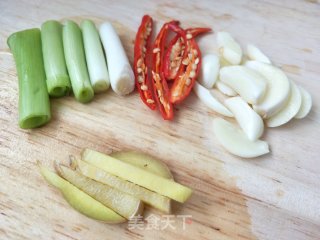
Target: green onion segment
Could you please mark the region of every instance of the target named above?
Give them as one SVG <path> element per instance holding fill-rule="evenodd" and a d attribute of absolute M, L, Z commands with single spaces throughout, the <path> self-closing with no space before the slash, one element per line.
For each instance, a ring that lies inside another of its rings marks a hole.
<path fill-rule="evenodd" d="M 42 54 L 41 37 L 40 29 L 34 28 L 36 29 L 30 29 L 14 33 L 8 38 L 7 43 L 13 54 L 15 60 L 19 82 L 19 123 L 20 127 L 26 129 L 38 127 L 47 123 L 51 118 L 49 97 L 47 92 L 46 79 Z"/>
<path fill-rule="evenodd" d="M 67 70 L 64 53 L 63 47 L 62 36 L 62 25 L 58 22 L 53 20 L 49 20 L 42 24 L 41 29 L 41 35 L 43 56 L 46 76 L 47 86 L 48 92 L 50 96 L 55 97 L 59 97 L 67 95 L 71 91 L 71 86 L 69 76 Z"/>
<path fill-rule="evenodd" d="M 95 93 L 106 91 L 110 87 L 109 76 L 106 61 L 103 51 L 102 46 L 100 39 L 99 34 L 94 24 L 91 20 L 85 20 L 81 23 L 81 27 L 83 39 L 86 58 L 87 65 L 90 78 L 90 81 Z"/>
<path fill-rule="evenodd" d="M 67 67 L 71 81 L 72 88 L 76 99 L 80 102 L 85 103 L 91 101 L 94 95 L 94 92 L 91 86 L 87 69 L 81 31 L 78 25 L 74 22 L 68 19 L 63 26 L 63 43 L 65 56 Z"/>

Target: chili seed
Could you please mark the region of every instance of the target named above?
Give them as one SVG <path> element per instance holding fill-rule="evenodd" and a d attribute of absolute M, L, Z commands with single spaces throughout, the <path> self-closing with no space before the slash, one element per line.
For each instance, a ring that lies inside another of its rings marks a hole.
<path fill-rule="evenodd" d="M 153 53 L 157 53 L 160 52 L 160 48 L 154 48 L 153 51 Z"/>
<path fill-rule="evenodd" d="M 143 83 L 144 81 L 143 76 L 139 75 L 138 77 L 138 81 L 139 83 Z"/>
<path fill-rule="evenodd" d="M 186 57 L 184 60 L 183 58 L 182 64 L 184 65 L 188 65 L 189 61 L 188 57 L 187 59 Z"/>
<path fill-rule="evenodd" d="M 188 53 L 188 58 L 191 60 L 193 56 L 192 53 Z"/>
<path fill-rule="evenodd" d="M 146 102 L 151 104 L 154 103 L 154 100 L 150 99 L 145 100 L 148 101 Z"/>
<path fill-rule="evenodd" d="M 137 72 L 140 73 L 143 71 L 141 67 L 139 67 L 138 69 L 137 67 Z"/>
<path fill-rule="evenodd" d="M 196 58 L 195 62 L 196 66 L 199 62 L 200 61 L 199 58 Z"/>
<path fill-rule="evenodd" d="M 186 36 L 187 39 L 191 39 L 193 37 L 191 33 L 188 33 Z"/>
<path fill-rule="evenodd" d="M 188 87 L 191 83 L 191 79 L 189 78 L 187 78 L 185 83 Z"/>
<path fill-rule="evenodd" d="M 146 51 L 146 47 L 144 45 L 143 50 L 144 54 Z"/>
<path fill-rule="evenodd" d="M 143 59 L 141 58 L 139 59 L 138 59 L 137 63 L 137 67 L 141 67 L 142 63 L 143 63 Z"/>
<path fill-rule="evenodd" d="M 145 91 L 148 90 L 148 86 L 143 84 L 141 87 L 141 90 Z"/>
<path fill-rule="evenodd" d="M 196 70 L 197 68 L 197 64 L 192 64 L 192 70 Z"/>
<path fill-rule="evenodd" d="M 174 97 L 178 97 L 179 95 L 179 93 L 177 92 L 173 92 L 172 95 Z"/>
<path fill-rule="evenodd" d="M 190 78 L 194 78 L 196 74 L 195 71 L 192 70 L 189 75 Z"/>
<path fill-rule="evenodd" d="M 198 53 L 196 49 L 195 50 L 194 48 L 193 53 L 196 57 L 197 55 L 198 57 Z"/>

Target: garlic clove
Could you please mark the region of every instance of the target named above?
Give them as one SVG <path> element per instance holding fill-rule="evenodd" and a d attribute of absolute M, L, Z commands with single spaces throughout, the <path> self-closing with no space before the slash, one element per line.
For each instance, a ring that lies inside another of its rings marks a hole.
<path fill-rule="evenodd" d="M 240 64 L 242 57 L 242 50 L 240 46 L 228 32 L 218 32 L 217 35 L 217 40 L 219 51 L 222 57 L 227 61 L 233 65 L 235 65 Z"/>
<path fill-rule="evenodd" d="M 296 84 L 291 81 L 291 93 L 287 103 L 286 104 L 284 108 L 283 108 L 277 113 L 266 120 L 266 125 L 269 127 L 277 127 L 282 125 L 290 121 L 298 112 L 301 106 L 302 100 L 301 94 L 299 89 Z"/>
<path fill-rule="evenodd" d="M 212 110 L 225 116 L 229 117 L 233 117 L 233 114 L 220 102 L 212 95 L 209 90 L 199 84 L 200 83 L 195 82 L 193 89 L 195 93 L 202 102 L 208 107 Z"/>
<path fill-rule="evenodd" d="M 299 87 L 299 90 L 301 94 L 302 100 L 302 102 L 300 108 L 298 112 L 294 117 L 294 118 L 299 119 L 306 117 L 310 111 L 312 106 L 312 98 L 309 92 L 308 92 L 304 89 L 301 87 Z"/>
<path fill-rule="evenodd" d="M 244 65 L 257 72 L 264 77 L 267 81 L 267 90 L 265 95 L 262 100 L 254 104 L 253 109 L 264 118 L 269 118 L 273 115 L 280 111 L 285 105 L 290 95 L 290 83 L 287 77 L 282 70 L 276 67 L 269 64 L 263 63 L 256 61 L 249 61 Z"/>
<path fill-rule="evenodd" d="M 249 140 L 245 133 L 241 129 L 237 127 L 233 124 L 221 118 L 217 118 L 213 120 L 213 130 L 220 144 L 229 152 L 237 156 L 245 158 L 251 158 L 260 156 L 265 154 L 269 152 L 269 147 L 267 142 L 259 140 L 253 141 Z"/>
<path fill-rule="evenodd" d="M 259 102 L 264 96 L 266 91 L 267 86 L 267 82 L 265 78 L 259 74 L 252 70 L 244 66 L 228 66 L 220 69 L 220 80 L 231 88 L 235 91 L 247 102 L 251 104 L 255 104 Z"/>
<path fill-rule="evenodd" d="M 249 139 L 249 140 L 254 141 L 261 137 L 263 133 L 264 129 L 264 123 L 261 117 L 240 97 L 234 97 L 225 100 L 225 104 L 232 113 L 234 114 L 235 118 L 242 129 Z"/>

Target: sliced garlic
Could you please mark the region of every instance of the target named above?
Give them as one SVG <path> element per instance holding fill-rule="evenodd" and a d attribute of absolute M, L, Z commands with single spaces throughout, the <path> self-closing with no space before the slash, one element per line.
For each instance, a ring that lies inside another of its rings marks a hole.
<path fill-rule="evenodd" d="M 269 58 L 258 48 L 255 46 L 251 44 L 248 44 L 247 47 L 247 53 L 250 60 L 254 60 L 265 63 L 271 64 L 271 62 Z"/>
<path fill-rule="evenodd" d="M 234 115 L 237 121 L 242 129 L 249 139 L 249 140 L 254 141 L 261 137 L 263 133 L 264 128 L 264 124 L 262 119 L 244 100 L 240 97 L 234 97 L 225 100 L 225 104 Z"/>
<path fill-rule="evenodd" d="M 291 91 L 289 99 L 284 108 L 283 108 L 277 113 L 268 119 L 266 121 L 267 126 L 270 127 L 277 127 L 282 125 L 290 121 L 298 112 L 301 106 L 302 99 L 300 91 L 296 84 L 291 81 Z"/>
<path fill-rule="evenodd" d="M 263 155 L 269 152 L 269 147 L 267 142 L 259 140 L 255 141 L 250 141 L 242 130 L 231 123 L 221 118 L 217 118 L 213 120 L 213 130 L 217 138 L 220 143 L 226 150 L 235 155 L 240 157 L 247 158 L 251 158 Z"/>
<path fill-rule="evenodd" d="M 228 66 L 220 69 L 220 80 L 234 90 L 246 101 L 251 104 L 255 104 L 259 102 L 264 96 L 266 91 L 267 83 L 266 79 L 262 76 L 254 71 L 244 66 Z"/>
<path fill-rule="evenodd" d="M 300 108 L 298 112 L 295 116 L 294 118 L 299 119 L 304 118 L 310 112 L 312 105 L 312 98 L 310 94 L 306 90 L 301 87 L 299 87 L 299 90 L 301 94 L 302 100 L 302 102 Z"/>
<path fill-rule="evenodd" d="M 222 93 L 227 96 L 234 97 L 232 96 L 236 96 L 238 95 L 237 92 L 236 92 L 231 88 L 219 80 L 218 80 L 215 85 L 218 90 Z"/>
<path fill-rule="evenodd" d="M 244 65 L 264 76 L 267 81 L 268 88 L 264 97 L 261 101 L 253 106 L 253 109 L 264 118 L 269 118 L 273 115 L 280 111 L 285 105 L 289 97 L 290 93 L 290 83 L 287 77 L 282 70 L 276 67 L 269 64 L 263 63 L 256 61 L 249 61 Z"/>
<path fill-rule="evenodd" d="M 199 84 L 200 83 L 195 82 L 193 89 L 195 93 L 202 102 L 208 107 L 212 110 L 225 116 L 229 117 L 233 117 L 233 114 L 221 103 L 212 95 L 209 90 Z"/>
<path fill-rule="evenodd" d="M 234 65 L 240 64 L 242 57 L 242 50 L 240 46 L 228 32 L 218 32 L 217 35 L 217 40 L 219 51 L 224 59 Z"/>
<path fill-rule="evenodd" d="M 220 61 L 219 57 L 214 54 L 207 54 L 202 58 L 202 62 L 200 74 L 198 80 L 200 84 L 207 88 L 212 88 L 215 84 L 219 73 L 220 65 Z"/>

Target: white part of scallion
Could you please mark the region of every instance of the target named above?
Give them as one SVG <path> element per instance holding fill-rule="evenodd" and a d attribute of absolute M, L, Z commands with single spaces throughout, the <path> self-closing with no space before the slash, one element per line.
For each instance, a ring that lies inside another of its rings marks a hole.
<path fill-rule="evenodd" d="M 106 91 L 110 87 L 109 76 L 107 66 L 100 39 L 99 34 L 94 24 L 91 20 L 85 20 L 81 23 L 81 27 L 83 39 L 86 58 L 87 65 L 90 78 L 90 81 L 95 93 Z"/>
<path fill-rule="evenodd" d="M 99 29 L 100 36 L 104 47 L 107 59 L 107 63 L 108 67 L 111 86 L 114 91 L 119 95 L 124 95 L 128 94 L 134 90 L 135 83 L 134 80 L 134 75 L 127 56 L 118 35 L 113 27 L 111 23 L 107 22 L 101 25 Z"/>

